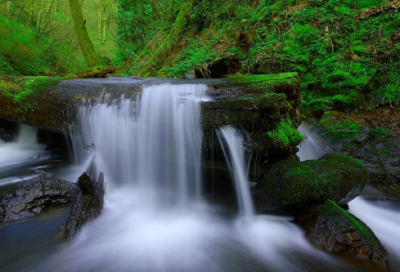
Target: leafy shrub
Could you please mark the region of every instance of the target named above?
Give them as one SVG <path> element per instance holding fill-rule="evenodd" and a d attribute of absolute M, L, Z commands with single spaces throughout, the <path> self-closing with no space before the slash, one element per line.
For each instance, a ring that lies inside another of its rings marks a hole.
<path fill-rule="evenodd" d="M 12 21 L 5 17 L 0 16 L 0 25 L 2 26 L 0 29 L 0 45 L 1 69 L 4 73 L 11 72 L 12 74 L 35 75 L 39 74 L 40 72 L 49 69 L 45 66 L 49 60 L 46 51 L 47 46 L 44 41 L 37 39 L 36 36 L 35 30 L 26 27 L 20 23 Z"/>

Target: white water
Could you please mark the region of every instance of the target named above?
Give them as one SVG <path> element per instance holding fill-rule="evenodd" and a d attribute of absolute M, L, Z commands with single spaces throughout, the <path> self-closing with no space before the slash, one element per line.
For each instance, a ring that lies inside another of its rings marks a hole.
<path fill-rule="evenodd" d="M 245 155 L 242 136 L 240 134 L 233 126 L 226 126 L 217 131 L 218 137 L 226 159 L 231 175 L 234 179 L 236 190 L 240 211 L 243 217 L 248 218 L 252 218 L 255 214 L 254 207 L 251 195 L 249 183 L 248 178 L 248 170 L 246 170 Z"/>
<path fill-rule="evenodd" d="M 316 135 L 310 132 L 304 125 L 300 125 L 298 129 L 298 130 L 305 138 L 305 140 L 298 146 L 299 150 L 297 154 L 300 158 L 301 161 L 318 159 L 327 153 L 332 152 L 331 148 L 324 144 L 322 140 Z"/>
<path fill-rule="evenodd" d="M 73 135 L 74 149 L 78 154 L 77 159 L 83 166 L 91 157 L 96 156 L 98 169 L 104 172 L 109 186 L 106 192 L 106 201 L 102 215 L 97 219 L 85 225 L 72 243 L 51 258 L 38 271 L 164 271 L 178 272 L 195 271 L 201 272 L 244 271 L 317 271 L 327 264 L 332 268 L 338 263 L 327 255 L 311 247 L 298 227 L 289 222 L 290 218 L 254 215 L 246 176 L 243 149 L 240 139 L 226 128 L 221 130 L 227 142 L 233 170 L 237 178 L 244 213 L 253 216 L 250 220 L 228 219 L 217 214 L 217 209 L 204 202 L 201 197 L 200 176 L 202 135 L 200 123 L 200 102 L 204 97 L 205 85 L 159 85 L 144 87 L 142 95 L 135 100 L 123 99 L 109 101 L 109 96 L 104 96 L 103 103 L 81 108 L 79 112 L 82 121 L 73 128 L 82 133 Z M 91 143 L 95 144 L 85 152 L 83 147 Z"/>
<path fill-rule="evenodd" d="M 393 255 L 397 260 L 398 263 L 400 259 L 400 212 L 390 209 L 390 207 L 381 207 L 371 203 L 359 197 L 349 203 L 350 211 L 352 213 L 368 225 L 372 229 L 375 234 L 391 255 Z"/>
<path fill-rule="evenodd" d="M 173 202 L 186 203 L 189 198 L 200 198 L 201 188 L 201 155 L 202 133 L 200 122 L 200 101 L 205 98 L 203 93 L 207 86 L 199 85 L 181 85 L 173 86 L 169 84 L 145 87 L 142 96 L 134 100 L 122 98 L 110 101 L 109 95 L 105 95 L 104 100 L 108 104 L 102 103 L 87 107 L 80 107 L 81 122 L 75 129 L 82 133 L 73 135 L 75 152 L 78 160 L 82 165 L 87 165 L 89 152 L 85 150 L 84 146 L 94 143 L 94 151 L 99 169 L 104 172 L 108 184 L 113 189 L 126 185 L 134 185 L 153 192 L 156 187 L 162 194 L 155 197 Z"/>
<path fill-rule="evenodd" d="M 3 172 L 20 167 L 24 165 L 30 164 L 49 158 L 49 154 L 45 150 L 45 145 L 38 143 L 37 133 L 37 129 L 29 126 L 20 125 L 19 130 L 19 136 L 15 141 L 11 142 L 5 142 L 0 140 L 0 172 Z M 0 184 L 2 185 L 10 183 L 18 182 L 32 178 L 37 176 L 40 174 L 40 170 L 36 175 L 32 175 L 23 177 L 15 177 L 3 179 L 0 180 Z"/>

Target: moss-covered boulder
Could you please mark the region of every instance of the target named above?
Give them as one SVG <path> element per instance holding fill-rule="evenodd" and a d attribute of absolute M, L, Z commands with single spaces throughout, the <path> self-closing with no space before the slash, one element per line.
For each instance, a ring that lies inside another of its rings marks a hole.
<path fill-rule="evenodd" d="M 329 200 L 320 205 L 315 206 L 302 212 L 296 217 L 295 222 L 305 229 L 307 239 L 315 246 L 327 252 L 336 253 L 340 256 L 349 259 L 372 271 L 387 271 L 388 267 L 387 254 L 385 249 L 373 232 L 368 226 L 359 219 L 350 213 L 344 210 L 337 205 L 333 201 Z"/>
<path fill-rule="evenodd" d="M 297 211 L 302 208 L 320 203 L 329 199 L 335 201 L 338 205 L 343 206 L 360 194 L 369 180 L 369 171 L 358 160 L 337 154 L 326 154 L 320 159 L 301 162 L 293 161 L 281 161 L 273 165 L 267 172 L 262 182 L 257 185 L 256 196 L 256 203 L 258 210 L 263 211 L 286 210 Z"/>

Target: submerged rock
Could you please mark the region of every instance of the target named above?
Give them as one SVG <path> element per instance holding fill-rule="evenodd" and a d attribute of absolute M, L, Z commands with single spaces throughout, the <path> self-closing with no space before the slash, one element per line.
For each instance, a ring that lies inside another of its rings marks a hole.
<path fill-rule="evenodd" d="M 314 205 L 330 199 L 334 201 L 341 206 L 345 205 L 359 195 L 369 180 L 369 176 L 368 169 L 355 159 L 332 153 L 324 155 L 321 159 L 301 162 L 293 161 L 281 161 L 273 165 L 264 176 L 264 180 L 257 185 L 255 200 L 258 210 L 263 211 L 281 211 L 286 210 L 297 211 L 302 208 Z"/>
<path fill-rule="evenodd" d="M 105 174 L 101 173 L 96 181 L 95 175 L 95 171 L 93 167 L 92 170 L 87 173 L 83 173 L 79 178 L 77 184 L 81 190 L 76 196 L 73 201 L 73 205 L 71 209 L 71 216 L 66 223 L 64 236 L 65 240 L 70 241 L 73 239 L 84 223 L 88 221 L 96 218 L 100 215 L 103 208 L 104 201 L 103 200 L 105 192 L 104 191 L 104 175 Z"/>
<path fill-rule="evenodd" d="M 336 253 L 340 256 L 346 258 L 351 257 L 360 263 L 363 267 L 377 271 L 387 271 L 388 267 L 387 252 L 373 232 L 366 224 L 352 214 L 347 212 L 335 204 L 335 202 L 329 200 L 320 205 L 315 206 L 302 212 L 296 217 L 295 222 L 305 229 L 307 239 L 315 246 L 327 252 Z"/>
<path fill-rule="evenodd" d="M 0 222 L 5 222 L 34 216 L 45 211 L 50 207 L 69 203 L 78 192 L 78 187 L 69 181 L 58 179 L 49 179 L 35 178 L 28 181 L 21 183 L 15 190 L 0 197 Z"/>

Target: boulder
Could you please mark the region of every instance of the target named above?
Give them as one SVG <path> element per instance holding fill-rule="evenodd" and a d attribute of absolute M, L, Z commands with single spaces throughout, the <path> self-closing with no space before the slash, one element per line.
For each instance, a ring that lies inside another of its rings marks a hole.
<path fill-rule="evenodd" d="M 77 186 L 68 181 L 59 179 L 49 179 L 35 178 L 22 183 L 11 193 L 7 193 L 0 198 L 0 222 L 4 222 L 31 217 L 44 212 L 50 207 L 69 203 L 77 193 L 79 189 Z"/>
<path fill-rule="evenodd" d="M 327 252 L 334 253 L 349 260 L 349 257 L 363 267 L 373 271 L 388 271 L 387 252 L 373 232 L 368 226 L 355 216 L 341 208 L 332 201 L 329 200 L 324 203 L 303 211 L 296 217 L 295 222 L 305 229 L 307 239 L 316 247 Z"/>
<path fill-rule="evenodd" d="M 318 204 L 330 199 L 334 201 L 340 206 L 344 206 L 360 194 L 369 180 L 369 176 L 368 169 L 361 164 L 358 160 L 337 154 L 327 154 L 318 160 L 313 160 L 301 162 L 295 161 L 280 161 L 272 165 L 265 175 L 262 181 L 257 184 L 255 195 L 255 202 L 258 210 L 262 212 L 280 211 L 289 210 L 293 213 L 298 211 L 303 208 Z"/>
<path fill-rule="evenodd" d="M 79 178 L 77 183 L 80 189 L 80 191 L 73 200 L 73 204 L 71 210 L 71 216 L 65 224 L 65 228 L 64 237 L 66 241 L 71 241 L 84 224 L 88 221 L 97 218 L 101 213 L 103 207 L 104 201 L 103 201 L 105 192 L 104 189 L 104 174 L 100 173 L 98 178 L 96 181 L 95 174 L 95 170 L 93 166 L 88 172 L 82 174 Z"/>

